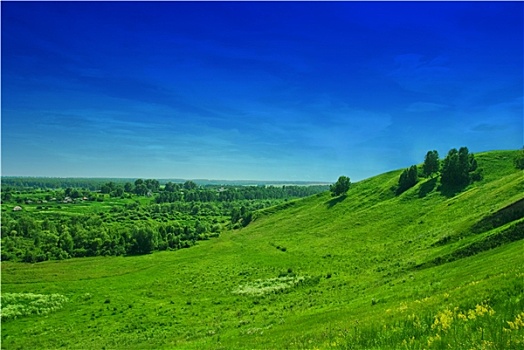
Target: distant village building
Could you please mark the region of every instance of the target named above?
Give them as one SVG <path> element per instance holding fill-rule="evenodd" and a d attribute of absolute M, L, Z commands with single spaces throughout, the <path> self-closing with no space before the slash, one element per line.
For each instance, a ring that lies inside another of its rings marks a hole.
<path fill-rule="evenodd" d="M 13 209 L 13 211 L 21 211 L 22 209 L 22 207 L 20 206 L 15 206 Z"/>

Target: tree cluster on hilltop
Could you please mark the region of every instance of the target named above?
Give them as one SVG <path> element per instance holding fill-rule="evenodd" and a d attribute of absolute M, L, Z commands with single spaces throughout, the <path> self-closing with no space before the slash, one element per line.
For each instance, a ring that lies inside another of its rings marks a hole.
<path fill-rule="evenodd" d="M 462 147 L 458 150 L 455 148 L 451 149 L 443 160 L 440 160 L 438 151 L 432 150 L 426 153 L 420 174 L 417 166 L 413 165 L 408 168 L 404 169 L 399 177 L 396 193 L 399 195 L 417 184 L 419 176 L 432 177 L 436 174 L 440 174 L 440 182 L 444 189 L 451 189 L 456 190 L 465 187 L 474 181 L 478 181 L 482 179 L 482 169 L 478 168 L 477 162 L 473 153 L 470 153 L 467 147 Z M 343 195 L 349 190 L 350 184 L 350 179 L 345 176 L 340 176 L 336 183 L 332 184 L 329 188 L 333 197 Z M 515 159 L 515 166 L 524 168 L 524 148 L 522 154 Z"/>
<path fill-rule="evenodd" d="M 458 150 L 454 148 L 449 151 L 448 154 L 442 163 L 441 180 L 441 185 L 452 187 L 461 187 L 466 186 L 473 181 L 481 180 L 481 171 L 477 171 L 478 167 L 477 162 L 473 154 L 469 152 L 468 147 L 462 147 Z"/>
<path fill-rule="evenodd" d="M 458 150 L 455 148 L 451 149 L 443 160 L 440 161 L 438 152 L 435 150 L 427 152 L 422 167 L 422 174 L 427 177 L 431 177 L 436 173 L 440 173 L 440 181 L 442 186 L 451 189 L 458 189 L 466 186 L 474 181 L 478 181 L 482 179 L 482 171 L 479 167 L 473 153 L 470 153 L 467 147 L 462 147 Z M 414 186 L 418 181 L 418 170 L 416 164 L 402 171 L 398 181 L 397 194 L 399 194 Z"/>

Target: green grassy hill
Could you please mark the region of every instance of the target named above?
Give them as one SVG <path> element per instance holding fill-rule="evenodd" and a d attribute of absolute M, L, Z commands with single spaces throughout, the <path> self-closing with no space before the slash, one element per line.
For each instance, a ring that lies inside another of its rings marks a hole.
<path fill-rule="evenodd" d="M 176 348 L 189 349 L 283 349 L 287 348 L 410 349 L 524 349 L 524 176 L 513 165 L 514 151 L 498 151 L 475 154 L 479 165 L 484 171 L 484 178 L 455 194 L 441 193 L 437 179 L 420 179 L 416 186 L 396 197 L 395 189 L 401 170 L 387 173 L 353 184 L 346 197 L 333 198 L 327 193 L 287 203 L 258 212 L 254 221 L 244 229 L 223 233 L 219 238 L 203 242 L 193 248 L 133 257 L 87 258 L 34 264 L 2 263 L 2 349 L 47 348 L 112 349 Z M 16 293 L 35 293 L 30 296 Z"/>

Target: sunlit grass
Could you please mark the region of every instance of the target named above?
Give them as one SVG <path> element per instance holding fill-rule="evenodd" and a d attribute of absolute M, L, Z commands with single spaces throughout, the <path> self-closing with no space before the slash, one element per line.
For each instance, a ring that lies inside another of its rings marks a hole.
<path fill-rule="evenodd" d="M 68 302 L 68 298 L 59 294 L 49 294 L 49 295 L 29 293 L 1 293 L 1 317 L 2 321 L 19 318 L 19 317 L 33 315 L 44 315 L 62 308 L 64 303 Z"/>
<path fill-rule="evenodd" d="M 383 174 L 356 184 L 345 198 L 334 202 L 329 192 L 268 209 L 246 228 L 224 233 L 189 249 L 129 257 L 87 258 L 29 264 L 2 262 L 2 290 L 6 293 L 32 292 L 48 295 L 59 293 L 70 298 L 62 309 L 42 317 L 32 315 L 2 323 L 2 346 L 7 349 L 70 348 L 83 349 L 98 348 L 124 349 L 165 348 L 196 349 L 439 349 L 523 349 L 524 292 L 524 241 L 518 237 L 459 254 L 465 249 L 487 241 L 495 234 L 504 232 L 523 219 L 517 219 L 487 231 L 471 230 L 524 196 L 524 177 L 505 163 L 511 162 L 510 151 L 478 156 L 480 166 L 486 164 L 485 179 L 453 197 L 443 196 L 431 179 L 421 179 L 417 185 L 397 197 L 391 189 L 398 179 L 399 171 Z"/>
<path fill-rule="evenodd" d="M 298 276 L 284 276 L 262 280 L 256 280 L 252 282 L 242 285 L 232 291 L 234 294 L 245 295 L 261 295 L 273 293 L 278 293 L 292 288 L 300 285 L 311 279 L 310 277 Z"/>

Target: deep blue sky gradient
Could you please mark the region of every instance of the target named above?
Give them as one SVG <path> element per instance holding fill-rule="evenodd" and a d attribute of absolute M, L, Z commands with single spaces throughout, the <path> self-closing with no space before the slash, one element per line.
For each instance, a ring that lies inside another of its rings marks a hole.
<path fill-rule="evenodd" d="M 467 145 L 472 152 L 523 147 L 523 2 L 99 2 L 2 2 L 2 175 L 283 180 L 335 181 L 342 174 L 357 180 L 420 162 L 428 150 L 437 149 L 443 158 L 450 148 Z"/>

